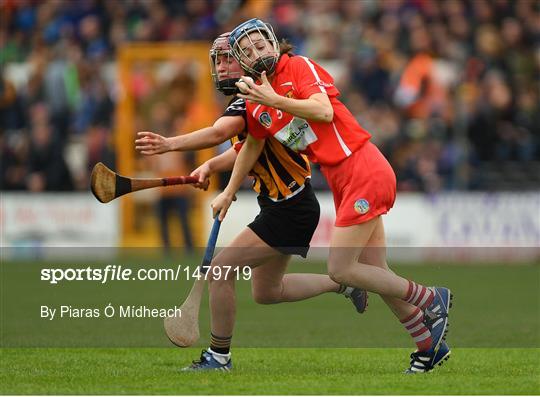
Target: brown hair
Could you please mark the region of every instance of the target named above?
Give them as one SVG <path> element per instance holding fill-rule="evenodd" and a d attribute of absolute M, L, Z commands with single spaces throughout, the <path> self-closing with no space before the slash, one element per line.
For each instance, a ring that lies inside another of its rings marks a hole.
<path fill-rule="evenodd" d="M 285 39 L 282 39 L 280 43 L 279 41 L 280 55 L 286 54 L 291 55 L 295 55 L 291 52 L 293 51 L 294 47 L 290 42 Z"/>

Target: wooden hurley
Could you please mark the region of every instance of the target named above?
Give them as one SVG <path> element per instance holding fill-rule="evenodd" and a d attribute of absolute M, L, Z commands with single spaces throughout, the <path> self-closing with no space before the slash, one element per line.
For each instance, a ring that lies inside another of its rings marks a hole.
<path fill-rule="evenodd" d="M 166 334 L 172 343 L 180 347 L 189 347 L 196 343 L 199 338 L 199 312 L 201 299 L 204 289 L 206 279 L 205 275 L 210 266 L 214 252 L 221 223 L 216 215 L 207 244 L 204 258 L 200 266 L 200 277 L 194 283 L 188 296 L 180 308 L 181 316 L 172 316 L 164 319 L 164 326 Z"/>
<path fill-rule="evenodd" d="M 91 189 L 93 194 L 100 202 L 105 203 L 109 202 L 121 196 L 131 192 L 157 187 L 166 186 L 197 183 L 199 177 L 191 176 L 184 176 L 160 178 L 132 178 L 121 176 L 110 169 L 100 162 L 94 166 L 91 176 Z"/>

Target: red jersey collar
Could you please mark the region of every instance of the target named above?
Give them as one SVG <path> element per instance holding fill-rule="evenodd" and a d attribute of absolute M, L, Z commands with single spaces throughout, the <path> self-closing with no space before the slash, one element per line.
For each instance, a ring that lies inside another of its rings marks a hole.
<path fill-rule="evenodd" d="M 275 72 L 275 74 L 277 74 L 281 72 L 285 67 L 289 61 L 290 57 L 289 55 L 285 53 L 280 56 Z"/>

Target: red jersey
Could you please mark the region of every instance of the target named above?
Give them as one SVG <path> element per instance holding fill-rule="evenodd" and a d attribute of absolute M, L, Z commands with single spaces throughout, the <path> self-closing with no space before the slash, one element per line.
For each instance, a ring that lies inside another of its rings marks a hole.
<path fill-rule="evenodd" d="M 366 143 L 370 138 L 370 134 L 360 126 L 354 117 L 344 105 L 337 99 L 339 92 L 335 86 L 333 78 L 321 67 L 306 57 L 300 56 L 291 56 L 284 54 L 280 59 L 276 68 L 272 85 L 277 94 L 290 98 L 305 99 L 316 93 L 323 93 L 327 94 L 333 107 L 334 115 L 332 122 L 328 123 L 308 121 L 277 109 L 251 102 L 247 102 L 247 131 L 256 138 L 262 139 L 272 136 L 292 150 L 306 154 L 311 161 L 325 165 L 334 165 L 348 157 Z"/>

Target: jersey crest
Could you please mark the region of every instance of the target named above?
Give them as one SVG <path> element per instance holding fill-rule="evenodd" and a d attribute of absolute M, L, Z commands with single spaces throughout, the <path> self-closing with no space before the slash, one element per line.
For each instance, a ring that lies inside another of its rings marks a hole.
<path fill-rule="evenodd" d="M 262 112 L 259 116 L 259 122 L 266 128 L 270 128 L 271 124 L 272 124 L 272 119 L 269 113 L 267 112 Z"/>

